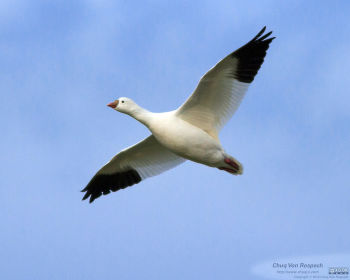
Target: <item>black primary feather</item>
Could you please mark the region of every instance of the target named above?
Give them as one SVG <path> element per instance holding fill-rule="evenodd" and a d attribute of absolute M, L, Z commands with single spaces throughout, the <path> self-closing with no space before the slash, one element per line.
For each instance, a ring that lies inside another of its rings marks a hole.
<path fill-rule="evenodd" d="M 266 55 L 266 52 L 269 47 L 269 45 L 275 37 L 268 38 L 272 33 L 272 31 L 267 33 L 268 34 L 263 35 L 267 27 L 264 27 L 253 39 L 230 55 L 238 60 L 238 64 L 236 69 L 232 74 L 234 78 L 241 82 L 247 83 L 251 83 L 254 79 L 263 62 Z"/>
<path fill-rule="evenodd" d="M 137 170 L 131 169 L 127 171 L 110 174 L 97 174 L 92 178 L 88 184 L 81 192 L 86 192 L 83 198 L 85 200 L 90 197 L 89 201 L 91 204 L 94 200 L 102 195 L 108 195 L 111 191 L 114 192 L 120 190 L 138 183 L 142 180 Z"/>

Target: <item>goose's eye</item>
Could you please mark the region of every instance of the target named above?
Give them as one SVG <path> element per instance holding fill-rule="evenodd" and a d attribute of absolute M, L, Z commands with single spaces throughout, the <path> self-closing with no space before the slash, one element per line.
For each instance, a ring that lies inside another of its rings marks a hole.
<path fill-rule="evenodd" d="M 121 103 L 124 103 L 124 101 L 121 101 Z"/>

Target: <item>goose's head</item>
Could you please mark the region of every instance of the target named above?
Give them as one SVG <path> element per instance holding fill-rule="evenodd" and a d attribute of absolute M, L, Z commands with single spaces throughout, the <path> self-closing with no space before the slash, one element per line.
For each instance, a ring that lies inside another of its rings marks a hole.
<path fill-rule="evenodd" d="M 133 112 L 139 108 L 139 107 L 134 101 L 129 98 L 123 97 L 122 97 L 106 105 L 117 111 L 128 114 L 132 114 Z"/>

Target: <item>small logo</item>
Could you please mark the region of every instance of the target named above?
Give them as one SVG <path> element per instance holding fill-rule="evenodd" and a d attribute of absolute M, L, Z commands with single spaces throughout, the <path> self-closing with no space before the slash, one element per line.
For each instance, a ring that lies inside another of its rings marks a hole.
<path fill-rule="evenodd" d="M 349 268 L 347 267 L 329 267 L 329 274 L 336 275 L 348 275 L 349 273 Z"/>

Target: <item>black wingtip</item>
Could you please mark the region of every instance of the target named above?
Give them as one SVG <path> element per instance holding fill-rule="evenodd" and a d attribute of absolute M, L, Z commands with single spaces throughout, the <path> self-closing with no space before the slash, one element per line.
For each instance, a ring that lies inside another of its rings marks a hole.
<path fill-rule="evenodd" d="M 232 72 L 233 77 L 237 79 L 241 82 L 247 83 L 251 83 L 254 79 L 264 60 L 265 55 L 269 45 L 275 37 L 269 38 L 272 33 L 272 31 L 265 34 L 263 33 L 267 30 L 265 25 L 258 34 L 251 40 L 246 44 L 231 54 L 232 57 L 238 59 L 238 65 L 233 74 Z"/>
<path fill-rule="evenodd" d="M 259 41 L 262 41 L 272 34 L 272 31 L 269 32 L 264 35 L 265 36 L 259 37 Z"/>
<path fill-rule="evenodd" d="M 258 37 L 262 35 L 265 31 L 266 30 L 266 26 L 264 26 L 260 31 L 257 36 Z"/>
<path fill-rule="evenodd" d="M 258 38 L 265 32 L 266 28 L 266 26 L 264 26 L 259 32 L 252 40 L 252 41 L 257 39 Z"/>
<path fill-rule="evenodd" d="M 82 199 L 83 200 L 85 200 L 89 197 L 90 193 L 88 192 L 87 191 Z"/>
<path fill-rule="evenodd" d="M 85 200 L 89 198 L 89 203 L 91 203 L 102 195 L 108 195 L 111 191 L 114 192 L 119 190 L 138 183 L 142 180 L 141 177 L 137 171 L 133 169 L 128 169 L 130 170 L 115 173 L 111 174 L 101 174 L 97 173 L 90 181 L 88 185 L 81 192 L 86 192 L 82 200 Z"/>

